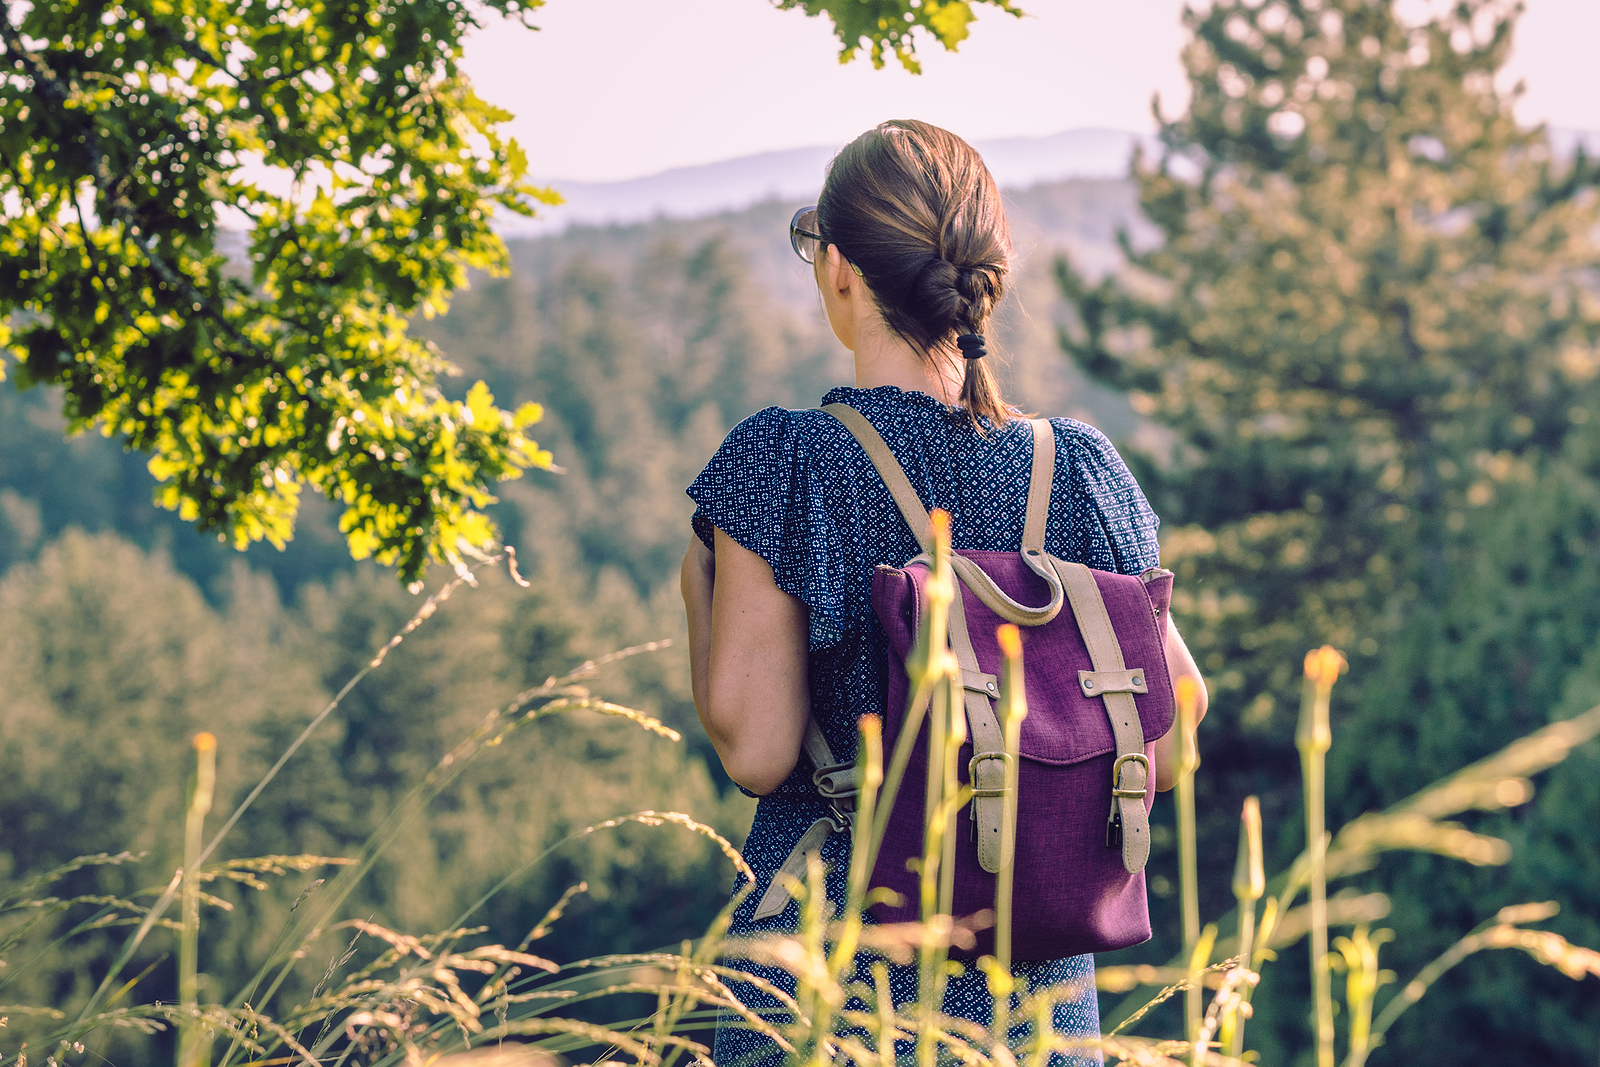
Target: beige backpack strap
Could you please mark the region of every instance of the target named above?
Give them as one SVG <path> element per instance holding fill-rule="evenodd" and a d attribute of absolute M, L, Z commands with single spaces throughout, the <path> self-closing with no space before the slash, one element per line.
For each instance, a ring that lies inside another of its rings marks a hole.
<path fill-rule="evenodd" d="M 951 600 L 947 625 L 950 642 L 962 672 L 964 702 L 973 754 L 969 763 L 968 774 L 973 793 L 971 820 L 980 865 L 986 872 L 997 873 L 1012 864 L 1014 848 L 1006 848 L 1002 840 L 1001 825 L 1006 782 L 1006 753 L 1002 731 L 993 709 L 993 700 L 998 694 L 998 677 L 981 672 L 970 638 L 961 597 L 957 596 Z"/>
<path fill-rule="evenodd" d="M 782 864 L 764 893 L 752 918 L 757 922 L 780 914 L 793 898 L 792 885 L 805 885 L 808 854 L 818 853 L 834 828 L 830 819 L 825 817 L 815 821 L 803 834 Z"/>
<path fill-rule="evenodd" d="M 1046 561 L 1042 550 L 1054 469 L 1054 434 L 1047 420 L 1032 420 L 1035 445 L 1022 553 L 1025 563 L 1045 582 L 1052 596 L 1041 608 L 1020 604 L 1000 589 L 980 567 L 963 557 L 952 556 L 951 564 L 958 578 L 988 607 L 1009 622 L 1027 626 L 1039 626 L 1056 618 L 1064 601 L 1059 577 Z M 864 416 L 847 404 L 832 404 L 819 409 L 839 420 L 855 437 L 879 473 L 924 554 L 932 551 L 932 527 L 924 507 L 886 443 Z M 1030 543 L 1029 536 L 1036 536 L 1037 544 Z"/>
<path fill-rule="evenodd" d="M 1026 555 L 1031 549 L 1042 552 L 1047 532 L 1047 525 L 1055 462 L 1055 441 L 1053 428 L 1047 419 L 1029 419 L 1034 437 L 1034 451 L 1026 515 L 1021 547 Z"/>
<path fill-rule="evenodd" d="M 951 563 L 959 579 L 988 607 L 1008 622 L 1026 626 L 1037 626 L 1051 621 L 1059 614 L 1064 598 L 1059 576 L 1048 563 L 1043 548 L 1046 535 L 1055 461 L 1055 441 L 1053 428 L 1047 420 L 1035 419 L 1030 421 L 1034 439 L 1034 448 L 1021 551 L 1024 562 L 1046 583 L 1051 595 L 1047 604 L 1037 608 L 1022 605 L 1002 591 L 981 568 L 964 557 L 952 556 Z"/>
<path fill-rule="evenodd" d="M 1093 575 L 1085 565 L 1054 559 L 1095 670 L 1079 672 L 1080 687 L 1086 696 L 1102 698 L 1113 732 L 1116 749 L 1111 786 L 1112 797 L 1107 829 L 1107 846 L 1121 848 L 1126 871 L 1137 874 L 1147 862 L 1150 847 L 1148 818 L 1144 802 L 1153 777 L 1141 724 L 1132 693 L 1147 691 L 1143 669 L 1125 669 L 1121 648 Z"/>
<path fill-rule="evenodd" d="M 782 864 L 760 900 L 752 919 L 758 921 L 780 914 L 792 898 L 791 886 L 797 882 L 804 885 L 808 854 L 820 852 L 829 835 L 834 831 L 854 832 L 856 811 L 857 776 L 854 764 L 838 762 L 814 717 L 809 717 L 802 743 L 803 750 L 814 766 L 813 781 L 820 795 L 829 802 L 830 812 L 816 821 L 804 832 Z"/>
<path fill-rule="evenodd" d="M 927 512 L 886 443 L 867 419 L 851 406 L 840 403 L 828 405 L 820 409 L 841 422 L 852 434 L 867 454 L 883 480 L 899 510 L 917 541 L 922 552 L 931 552 L 933 545 L 932 525 Z"/>

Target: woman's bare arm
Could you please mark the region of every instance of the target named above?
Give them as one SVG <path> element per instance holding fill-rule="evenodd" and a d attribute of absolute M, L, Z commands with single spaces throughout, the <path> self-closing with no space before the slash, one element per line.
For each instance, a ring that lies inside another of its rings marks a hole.
<path fill-rule="evenodd" d="M 680 568 L 680 588 L 685 605 L 688 630 L 692 693 L 695 706 L 703 721 L 707 704 L 706 696 L 708 683 L 712 602 L 715 574 L 714 555 L 696 534 L 691 536 Z"/>
<path fill-rule="evenodd" d="M 717 529 L 714 556 L 694 537 L 683 562 L 681 582 L 689 625 L 691 676 L 697 712 L 728 774 L 736 782 L 759 795 L 773 791 L 796 764 L 810 707 L 807 668 L 808 611 L 801 601 L 777 588 L 770 565 Z"/>
<path fill-rule="evenodd" d="M 1202 677 L 1193 657 L 1169 614 L 1165 638 L 1165 653 L 1169 674 L 1175 687 L 1180 677 L 1189 676 L 1197 683 L 1198 701 L 1195 721 L 1196 726 L 1205 715 L 1208 704 L 1208 694 Z M 1176 784 L 1182 751 L 1180 747 L 1180 726 L 1175 716 L 1173 727 L 1155 743 L 1155 784 L 1158 791 L 1170 790 Z"/>

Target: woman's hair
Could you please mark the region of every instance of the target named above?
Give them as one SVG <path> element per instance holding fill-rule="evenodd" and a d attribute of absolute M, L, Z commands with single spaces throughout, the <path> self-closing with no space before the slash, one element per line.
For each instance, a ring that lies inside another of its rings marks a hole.
<path fill-rule="evenodd" d="M 887 325 L 921 352 L 925 362 L 956 354 L 956 336 L 982 333 L 1002 295 L 1011 252 L 1010 238 L 997 186 L 978 153 L 960 137 L 921 121 L 892 120 L 866 132 L 842 149 L 830 165 L 818 202 L 818 231 L 860 270 Z M 960 400 L 974 420 L 981 416 L 1003 425 L 1011 416 L 985 359 L 967 359 Z"/>

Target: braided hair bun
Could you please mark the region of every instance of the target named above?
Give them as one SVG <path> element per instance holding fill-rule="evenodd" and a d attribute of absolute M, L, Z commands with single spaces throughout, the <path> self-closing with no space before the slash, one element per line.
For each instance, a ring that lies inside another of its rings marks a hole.
<path fill-rule="evenodd" d="M 982 334 L 1003 293 L 1012 248 L 997 186 L 978 153 L 956 135 L 921 121 L 893 120 L 868 131 L 846 146 L 831 163 L 818 204 L 818 231 L 860 270 L 887 325 L 930 361 L 964 356 L 965 372 L 960 399 L 970 416 L 1004 424 L 1012 416 L 983 357 L 988 351 Z"/>

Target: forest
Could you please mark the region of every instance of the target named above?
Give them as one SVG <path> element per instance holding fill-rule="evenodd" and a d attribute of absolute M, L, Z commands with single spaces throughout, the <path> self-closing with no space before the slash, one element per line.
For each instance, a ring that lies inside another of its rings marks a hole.
<path fill-rule="evenodd" d="M 1207 676 L 1210 698 L 1195 778 L 1202 915 L 1227 915 L 1241 802 L 1260 797 L 1268 870 L 1284 870 L 1306 846 L 1296 725 L 1305 651 L 1332 644 L 1349 664 L 1332 697 L 1327 795 L 1330 826 L 1382 809 L 1600 698 L 1600 167 L 1517 125 L 1488 78 L 1510 47 L 1509 17 L 1461 44 L 1448 24 L 1406 29 L 1383 4 L 1223 4 L 1192 21 L 1190 112 L 1163 130 L 1166 161 L 1138 160 L 1126 180 L 1063 181 L 1006 192 L 1019 257 L 998 333 L 1009 397 L 1023 409 L 1088 420 L 1118 443 L 1162 519 L 1163 562 L 1177 573 L 1174 613 Z M 724 776 L 693 712 L 676 575 L 693 510 L 683 490 L 734 423 L 766 405 L 811 406 L 852 373 L 784 232 L 796 204 L 771 202 L 711 217 L 596 228 L 509 243 L 508 271 L 474 269 L 440 316 L 413 316 L 409 331 L 453 365 L 442 389 L 458 402 L 481 380 L 501 407 L 542 406 L 533 430 L 553 461 L 495 486 L 491 517 L 529 587 L 494 569 L 455 593 L 348 695 L 247 811 L 227 849 L 235 856 L 351 857 L 493 707 L 604 654 L 654 641 L 671 645 L 602 666 L 590 685 L 682 735 L 676 744 L 595 712 L 547 719 L 474 758 L 379 855 L 342 910 L 405 932 L 443 930 L 465 912 L 498 944 L 517 944 L 571 885 L 585 885 L 539 945 L 555 963 L 673 946 L 701 936 L 737 880 L 714 840 L 670 825 L 583 829 L 640 810 L 685 812 L 738 844 L 754 806 Z M 134 852 L 140 859 L 71 873 L 71 892 L 137 900 L 184 862 L 183 813 L 196 732 L 217 736 L 217 811 L 230 811 L 295 736 L 411 617 L 422 600 L 379 563 L 353 560 L 337 504 L 305 492 L 287 546 L 232 541 L 163 506 L 147 457 L 110 432 L 71 433 L 63 384 L 31 384 L 11 369 L 0 407 L 0 892 L 82 854 Z M 1461 815 L 1459 829 L 1509 843 L 1505 857 L 1430 846 L 1383 854 L 1358 876 L 1371 907 L 1346 923 L 1393 930 L 1381 962 L 1402 984 L 1500 908 L 1540 900 L 1560 905 L 1545 926 L 1572 944 L 1600 947 L 1600 743 L 1589 742 L 1515 794 Z M 1593 977 L 1576 980 L 1515 951 L 1479 953 L 1446 973 L 1372 1054 L 1374 1064 L 1445 1065 L 1492 1055 L 1523 1062 L 1591 1063 L 1600 1044 Z M 266 890 L 222 886 L 199 949 L 202 989 L 231 994 L 253 973 L 312 881 L 331 867 L 274 880 Z M 1184 952 L 1176 813 L 1164 799 L 1155 808 L 1150 879 L 1154 940 L 1096 960 L 1103 967 L 1170 964 Z M 121 942 L 115 925 L 83 935 L 0 986 L 4 1004 L 81 1004 Z M 1266 1064 L 1309 1063 L 1305 968 L 1282 967 L 1256 989 L 1248 1044 Z M 175 988 L 179 960 L 153 939 L 127 972 Z M 1151 1015 L 1151 1030 L 1181 1031 L 1180 997 Z M 18 934 L 28 955 L 49 950 L 49 923 Z M 293 995 L 313 995 L 321 965 L 286 980 Z M 1103 1018 L 1129 1008 L 1102 990 Z M 438 564 L 424 574 L 431 590 L 452 575 Z"/>

